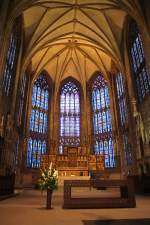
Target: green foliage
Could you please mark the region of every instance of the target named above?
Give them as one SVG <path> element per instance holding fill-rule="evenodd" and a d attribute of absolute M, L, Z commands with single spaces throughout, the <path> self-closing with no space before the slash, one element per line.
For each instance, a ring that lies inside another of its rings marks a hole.
<path fill-rule="evenodd" d="M 58 185 L 58 171 L 52 168 L 52 165 L 49 165 L 51 166 L 47 169 L 41 170 L 41 175 L 38 183 L 41 190 L 46 190 L 48 189 L 53 190 L 57 189 Z"/>

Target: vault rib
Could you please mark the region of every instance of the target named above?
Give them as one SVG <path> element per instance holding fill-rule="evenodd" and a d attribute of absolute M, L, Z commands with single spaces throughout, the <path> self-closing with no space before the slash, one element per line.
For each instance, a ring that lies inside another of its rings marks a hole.
<path fill-rule="evenodd" d="M 36 72 L 38 69 L 38 68 L 42 62 L 47 53 L 51 48 L 50 46 L 48 49 L 47 47 L 47 49 L 41 58 L 35 70 L 35 74 Z"/>
<path fill-rule="evenodd" d="M 97 47 L 98 49 L 100 45 L 101 46 L 104 48 L 100 50 L 104 51 L 107 55 L 109 55 L 111 58 L 112 56 L 115 60 L 116 56 L 112 54 L 114 53 L 112 51 L 112 53 L 101 44 L 92 39 L 92 42 L 96 44 L 96 46 L 99 46 Z M 24 61 L 26 61 L 30 60 L 33 56 L 34 55 L 45 46 L 40 46 L 39 48 L 27 55 L 29 56 L 26 58 L 24 58 Z M 76 32 L 77 34 L 87 38 L 89 38 L 83 34 Z M 55 40 L 60 37 L 59 35 L 56 39 L 55 37 Z M 65 36 L 66 34 L 65 35 L 61 35 L 61 37 Z M 67 33 L 70 34 L 71 34 L 71 32 Z M 48 42 L 49 44 L 49 41 Z M 24 63 L 25 65 L 25 62 Z"/>
<path fill-rule="evenodd" d="M 97 63 L 94 59 L 90 57 L 88 53 L 86 52 L 81 48 L 77 46 L 77 49 L 81 52 L 83 56 L 85 56 L 96 65 L 97 68 L 100 69 L 99 65 Z"/>
<path fill-rule="evenodd" d="M 60 50 L 60 51 L 55 54 L 43 64 L 42 69 L 40 69 L 40 71 L 43 70 L 43 69 L 48 63 L 61 54 L 62 54 L 62 52 L 66 51 L 67 47 L 64 47 L 64 48 Z"/>
<path fill-rule="evenodd" d="M 83 74 L 79 60 L 76 50 L 76 48 L 74 48 L 74 52 L 76 57 L 78 66 L 81 74 L 82 75 L 83 75 Z M 82 76 L 81 76 L 81 77 L 82 77 Z"/>
<path fill-rule="evenodd" d="M 69 61 L 68 57 L 69 58 L 70 51 L 71 51 L 68 47 L 68 50 L 65 58 L 62 64 L 62 68 L 61 66 L 60 70 L 61 68 L 60 72 L 61 70 L 60 74 L 57 74 L 56 84 L 57 83 L 58 84 L 60 84 L 61 78 L 63 77 L 63 73 Z M 56 96 L 57 94 L 59 89 L 59 85 L 56 87 Z"/>
<path fill-rule="evenodd" d="M 36 27 L 32 35 L 32 36 L 31 40 L 29 44 L 31 43 L 34 36 L 36 32 L 39 27 L 42 20 L 46 14 L 47 12 L 47 8 L 44 13 L 42 15 L 39 22 Z"/>
<path fill-rule="evenodd" d="M 94 49 L 103 67 L 107 75 L 108 72 L 106 68 L 104 63 L 103 62 L 101 57 L 96 49 Z"/>
<path fill-rule="evenodd" d="M 80 11 L 92 21 L 95 25 L 104 35 L 106 37 L 111 44 L 110 38 L 109 38 L 107 34 L 106 36 L 106 34 L 96 22 L 96 21 L 91 18 L 88 14 L 88 12 L 87 14 L 84 10 L 80 9 Z M 104 39 L 103 38 L 103 40 L 104 40 Z M 108 42 L 107 41 L 107 43 L 108 43 Z"/>
<path fill-rule="evenodd" d="M 34 42 L 33 45 L 30 48 L 34 47 L 38 42 L 41 41 L 41 38 L 43 38 L 43 36 L 41 37 L 41 35 L 43 35 L 46 32 L 47 29 L 49 29 L 49 27 L 56 23 L 61 18 L 66 14 L 71 11 L 72 9 L 69 9 L 67 10 L 63 13 L 50 24 L 43 31 L 42 34 L 39 34 L 39 37 Z M 39 37 L 41 37 L 39 40 Z M 29 43 L 29 46 L 30 46 L 30 43 Z M 46 36 L 47 36 L 47 35 Z M 30 49 L 29 49 L 30 50 Z"/>

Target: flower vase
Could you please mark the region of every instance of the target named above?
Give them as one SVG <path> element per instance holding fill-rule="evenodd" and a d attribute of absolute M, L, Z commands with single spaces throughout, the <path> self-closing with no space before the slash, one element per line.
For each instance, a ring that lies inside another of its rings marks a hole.
<path fill-rule="evenodd" d="M 47 209 L 51 209 L 51 205 L 52 195 L 53 191 L 51 189 L 47 189 L 47 200 L 46 204 L 47 202 L 46 207 Z"/>

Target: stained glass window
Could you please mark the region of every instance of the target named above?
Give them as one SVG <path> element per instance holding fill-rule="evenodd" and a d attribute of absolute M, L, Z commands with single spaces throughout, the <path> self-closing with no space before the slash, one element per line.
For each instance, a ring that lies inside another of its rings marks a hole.
<path fill-rule="evenodd" d="M 121 73 L 118 73 L 116 77 L 116 78 L 117 94 L 119 107 L 120 117 L 122 127 L 124 125 L 127 118 L 126 119 L 127 115 L 127 109 L 125 96 L 124 81 L 123 77 Z"/>
<path fill-rule="evenodd" d="M 93 121 L 94 141 L 95 143 L 94 148 L 95 154 L 101 154 L 105 156 L 105 167 L 115 167 L 114 150 L 113 148 L 112 133 L 111 115 L 110 110 L 110 102 L 108 88 L 107 82 L 104 78 L 103 75 L 99 74 L 94 81 L 92 85 L 92 101 Z"/>
<path fill-rule="evenodd" d="M 61 154 L 63 151 L 63 147 L 66 146 L 79 146 L 80 144 L 80 100 L 79 89 L 75 83 L 71 81 L 70 81 L 63 85 L 62 89 L 61 87 L 60 100 L 60 145 L 59 150 Z"/>
<path fill-rule="evenodd" d="M 125 157 L 127 164 L 128 165 L 132 163 L 132 150 L 131 146 L 129 142 L 129 133 L 127 128 L 126 130 L 125 124 L 127 120 L 127 107 L 125 93 L 124 81 L 123 77 L 121 73 L 118 73 L 116 76 L 117 95 L 118 101 L 119 111 L 121 127 L 122 128 L 121 130 L 123 138 L 123 142 L 124 148 Z"/>
<path fill-rule="evenodd" d="M 24 100 L 25 95 L 25 91 L 27 79 L 26 74 L 24 74 L 21 80 L 21 82 L 19 90 L 19 102 L 18 115 L 17 120 L 18 126 L 20 126 L 22 121 L 23 107 L 24 107 L 25 99 Z"/>
<path fill-rule="evenodd" d="M 143 47 L 141 36 L 139 32 L 138 28 L 134 20 L 130 24 L 130 32 L 129 30 L 130 38 L 129 45 L 131 61 L 132 68 L 134 76 L 135 84 L 137 92 L 137 94 L 139 102 L 141 102 L 144 97 L 148 94 L 150 93 L 150 82 L 147 67 L 145 61 L 145 59 Z"/>
<path fill-rule="evenodd" d="M 39 168 L 40 166 L 41 155 L 46 153 L 47 141 L 48 118 L 49 104 L 48 105 L 49 100 L 49 87 L 46 79 L 44 75 L 40 75 L 39 77 L 34 83 L 32 90 L 32 108 L 30 116 L 30 131 L 29 129 L 30 136 L 28 140 L 27 162 L 27 166 L 30 167 L 35 168 Z"/>
<path fill-rule="evenodd" d="M 18 34 L 18 26 L 19 26 L 18 22 L 16 22 L 13 27 L 9 42 L 7 55 L 6 60 L 5 68 L 4 71 L 3 88 L 6 95 L 6 96 L 10 95 L 11 91 L 11 87 L 12 87 L 15 76 L 15 72 L 17 59 L 17 52 L 19 47 Z"/>

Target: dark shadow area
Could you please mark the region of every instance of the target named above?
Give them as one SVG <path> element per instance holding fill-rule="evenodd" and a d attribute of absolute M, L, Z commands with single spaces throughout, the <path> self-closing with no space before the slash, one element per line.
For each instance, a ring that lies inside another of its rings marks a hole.
<path fill-rule="evenodd" d="M 81 221 L 83 222 L 83 225 L 150 225 L 150 219 L 146 219 L 147 218 L 143 219 L 127 219 L 111 220 L 85 220 Z"/>

